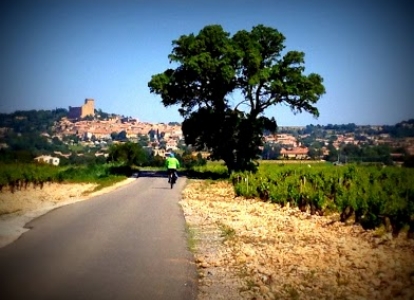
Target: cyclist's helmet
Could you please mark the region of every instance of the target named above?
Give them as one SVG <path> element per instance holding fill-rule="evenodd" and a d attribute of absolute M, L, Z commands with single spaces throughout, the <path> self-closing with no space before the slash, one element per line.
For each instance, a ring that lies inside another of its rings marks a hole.
<path fill-rule="evenodd" d="M 173 154 L 172 152 L 168 155 L 173 158 L 174 156 L 174 152 Z"/>

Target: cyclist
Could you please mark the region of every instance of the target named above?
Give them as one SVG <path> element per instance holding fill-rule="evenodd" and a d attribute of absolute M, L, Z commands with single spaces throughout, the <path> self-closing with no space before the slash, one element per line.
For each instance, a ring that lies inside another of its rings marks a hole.
<path fill-rule="evenodd" d="M 167 158 L 165 164 L 166 167 L 168 172 L 168 183 L 170 183 L 170 181 L 171 175 L 175 174 L 176 180 L 178 177 L 177 172 L 176 172 L 179 167 L 180 169 L 180 164 L 177 158 L 175 158 L 174 153 L 171 152 Z"/>

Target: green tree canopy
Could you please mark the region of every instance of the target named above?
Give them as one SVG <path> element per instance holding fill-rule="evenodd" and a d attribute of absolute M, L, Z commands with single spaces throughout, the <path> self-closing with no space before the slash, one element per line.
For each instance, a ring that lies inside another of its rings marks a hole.
<path fill-rule="evenodd" d="M 108 157 L 109 161 L 114 161 L 126 164 L 126 165 L 130 166 L 134 165 L 139 166 L 147 165 L 149 160 L 148 153 L 138 144 L 130 142 L 125 143 L 110 145 Z"/>
<path fill-rule="evenodd" d="M 185 141 L 198 149 L 209 149 L 212 159 L 224 159 L 229 171 L 250 169 L 254 160 L 260 155 L 260 148 L 263 144 L 263 134 L 264 130 L 276 132 L 276 120 L 265 116 L 264 112 L 268 107 L 279 104 L 287 104 L 295 113 L 305 111 L 317 117 L 319 113 L 315 105 L 325 92 L 322 76 L 312 73 L 304 75 L 304 52 L 290 51 L 283 54 L 285 37 L 278 30 L 261 25 L 253 27 L 251 31 L 241 30 L 232 36 L 219 25 L 210 25 L 205 27 L 197 34 L 183 35 L 173 42 L 173 49 L 168 59 L 178 66 L 174 69 L 170 68 L 159 74 L 153 75 L 148 85 L 151 92 L 160 95 L 165 106 L 180 105 L 179 113 L 185 118 L 182 127 Z M 236 91 L 244 96 L 239 103 L 232 103 L 231 97 Z M 248 109 L 241 110 L 242 105 Z"/>

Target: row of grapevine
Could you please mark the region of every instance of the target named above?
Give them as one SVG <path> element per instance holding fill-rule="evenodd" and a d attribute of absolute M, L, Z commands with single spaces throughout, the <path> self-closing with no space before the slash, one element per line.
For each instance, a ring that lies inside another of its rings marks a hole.
<path fill-rule="evenodd" d="M 244 173 L 232 175 L 236 194 L 248 197 L 258 197 L 264 200 L 283 205 L 287 203 L 298 208 L 302 211 L 310 210 L 311 214 L 317 214 L 321 215 L 331 212 L 339 212 L 341 221 L 345 222 L 351 217 L 365 228 L 375 228 L 383 224 L 390 225 L 394 235 L 398 235 L 402 228 L 407 227 L 411 235 L 414 231 L 414 170 L 403 168 L 348 165 L 340 167 L 324 166 L 262 166 L 257 174 Z"/>
<path fill-rule="evenodd" d="M 50 165 L 42 164 L 0 164 L 0 191 L 2 191 L 4 187 L 9 186 L 11 191 L 14 192 L 23 188 L 27 188 L 31 184 L 35 187 L 43 187 L 43 184 L 47 182 L 58 181 L 59 179 L 58 175 L 60 169 Z"/>
<path fill-rule="evenodd" d="M 23 164 L 18 163 L 14 164 L 0 164 L 0 191 L 1 193 L 6 186 L 13 192 L 33 186 L 34 188 L 38 187 L 42 188 L 45 183 L 50 182 L 97 182 L 97 181 L 120 176 L 125 177 L 130 175 L 131 171 L 130 167 L 125 167 L 107 164 L 103 165 L 78 166 L 74 167 L 58 167 L 46 164 Z"/>

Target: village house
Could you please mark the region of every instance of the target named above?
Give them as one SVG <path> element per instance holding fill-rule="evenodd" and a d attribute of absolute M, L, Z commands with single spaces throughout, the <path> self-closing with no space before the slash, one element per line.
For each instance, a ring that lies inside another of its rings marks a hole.
<path fill-rule="evenodd" d="M 324 156 L 328 156 L 330 152 L 328 148 L 327 147 L 323 147 L 321 148 L 322 152 L 322 158 Z"/>
<path fill-rule="evenodd" d="M 164 149 L 159 149 L 158 147 L 155 147 L 154 151 L 153 149 L 153 155 L 156 156 L 165 157 L 166 155 L 166 150 Z"/>
<path fill-rule="evenodd" d="M 272 144 L 276 142 L 276 137 L 272 135 L 268 135 L 270 136 L 264 136 L 263 138 L 263 142 L 265 143 Z"/>
<path fill-rule="evenodd" d="M 287 148 L 295 148 L 299 146 L 300 146 L 297 141 L 297 140 L 294 136 L 287 134 L 278 134 L 276 138 L 276 143 L 277 143 Z"/>
<path fill-rule="evenodd" d="M 176 150 L 178 149 L 177 145 L 177 141 L 173 139 L 169 139 L 166 144 L 166 149 Z"/>
<path fill-rule="evenodd" d="M 280 152 L 280 154 L 283 158 L 288 159 L 307 159 L 309 150 L 307 147 L 297 147 L 290 149 L 282 148 Z"/>
<path fill-rule="evenodd" d="M 406 153 L 409 155 L 414 155 L 414 146 L 409 146 L 405 148 Z"/>
<path fill-rule="evenodd" d="M 33 159 L 39 163 L 45 163 L 50 164 L 56 166 L 58 166 L 60 162 L 60 160 L 59 158 L 45 155 L 43 155 L 35 158 Z"/>
<path fill-rule="evenodd" d="M 94 154 L 96 158 L 97 157 L 102 156 L 106 158 L 110 155 L 108 153 L 100 152 L 99 151 Z"/>

